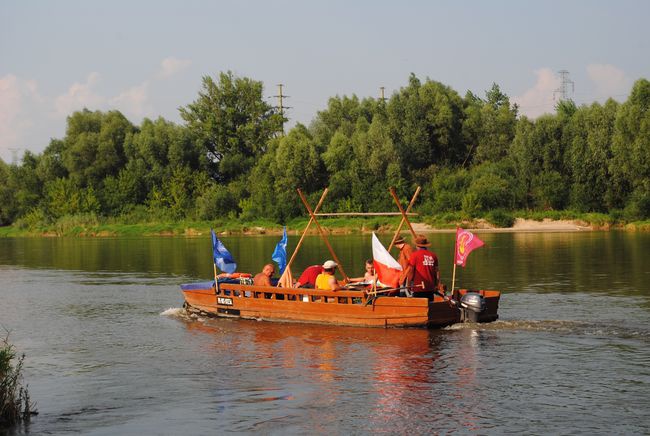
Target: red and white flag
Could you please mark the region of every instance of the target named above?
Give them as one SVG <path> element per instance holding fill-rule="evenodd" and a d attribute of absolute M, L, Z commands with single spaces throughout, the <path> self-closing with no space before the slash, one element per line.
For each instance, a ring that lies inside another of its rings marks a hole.
<path fill-rule="evenodd" d="M 401 266 L 390 254 L 381 243 L 373 232 L 372 237 L 372 242 L 373 264 L 379 281 L 385 285 L 392 287 L 397 287 L 399 284 L 399 277 L 402 270 Z"/>
<path fill-rule="evenodd" d="M 455 261 L 456 265 L 465 266 L 468 255 L 475 249 L 484 245 L 484 242 L 482 241 L 471 232 L 457 227 Z"/>

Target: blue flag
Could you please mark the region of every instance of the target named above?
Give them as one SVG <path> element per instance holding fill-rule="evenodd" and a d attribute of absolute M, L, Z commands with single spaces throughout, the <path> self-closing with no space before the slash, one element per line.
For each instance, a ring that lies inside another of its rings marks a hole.
<path fill-rule="evenodd" d="M 234 259 L 231 254 L 217 237 L 214 231 L 211 228 L 211 233 L 213 252 L 213 258 L 214 262 L 221 271 L 228 273 L 232 273 L 236 271 L 237 265 Z"/>
<path fill-rule="evenodd" d="M 284 227 L 283 236 L 281 240 L 277 244 L 272 255 L 272 260 L 278 264 L 279 270 L 280 275 L 282 275 L 286 267 L 287 261 L 286 247 L 287 245 L 287 236 L 286 227 Z"/>

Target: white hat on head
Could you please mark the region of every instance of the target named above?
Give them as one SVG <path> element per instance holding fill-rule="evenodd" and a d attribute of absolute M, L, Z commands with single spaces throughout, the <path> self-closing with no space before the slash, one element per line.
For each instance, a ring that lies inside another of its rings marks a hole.
<path fill-rule="evenodd" d="M 332 260 L 328 260 L 322 265 L 324 269 L 333 269 L 337 267 L 337 263 Z"/>

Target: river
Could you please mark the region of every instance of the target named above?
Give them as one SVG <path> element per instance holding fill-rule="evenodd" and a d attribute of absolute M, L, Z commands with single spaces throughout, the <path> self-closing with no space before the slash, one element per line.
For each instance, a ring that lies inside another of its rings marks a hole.
<path fill-rule="evenodd" d="M 179 283 L 210 279 L 212 270 L 209 236 L 189 238 L 0 238 L 0 325 L 10 332 L 10 342 L 26 355 L 24 376 L 39 413 L 28 426 L 16 429 L 9 434 L 216 434 L 230 432 L 277 434 L 457 433 L 464 434 L 649 434 L 650 426 L 650 234 L 608 232 L 479 234 L 487 245 L 471 253 L 466 268 L 457 270 L 457 282 L 461 287 L 503 290 L 498 322 L 481 325 L 459 325 L 439 330 L 400 329 L 394 330 L 193 318 L 184 315 Z M 269 260 L 278 237 L 266 236 L 222 237 L 239 264 L 239 270 L 257 272 Z M 330 240 L 350 276 L 363 274 L 363 262 L 371 253 L 369 235 L 332 236 Z M 441 263 L 443 280 L 450 283 L 453 248 L 453 234 L 428 234 Z M 308 238 L 293 272 L 331 257 L 316 236 Z M 299 238 L 289 237 L 290 251 Z M 390 237 L 380 237 L 387 246 Z"/>

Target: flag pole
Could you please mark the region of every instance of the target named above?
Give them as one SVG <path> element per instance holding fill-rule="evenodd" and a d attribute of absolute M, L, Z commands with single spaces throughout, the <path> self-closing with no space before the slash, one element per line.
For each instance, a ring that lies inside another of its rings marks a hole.
<path fill-rule="evenodd" d="M 458 247 L 457 245 L 458 243 L 458 227 L 455 236 L 455 245 L 453 258 L 453 262 L 454 266 L 453 265 L 452 282 L 452 286 L 451 291 L 452 295 L 453 295 L 455 284 L 455 279 L 457 264 L 456 259 Z"/>
<path fill-rule="evenodd" d="M 454 264 L 452 278 L 452 287 L 451 291 L 452 295 L 453 295 L 455 283 L 456 268 L 457 266 L 455 261 L 454 259 Z"/>
<path fill-rule="evenodd" d="M 211 240 L 212 250 L 213 264 L 214 278 L 215 288 L 215 292 L 218 294 L 220 290 L 219 289 L 218 279 L 217 276 L 217 269 L 216 260 L 214 255 L 215 249 L 215 242 L 216 234 L 215 234 L 213 229 L 212 228 L 210 229 L 211 233 Z"/>

